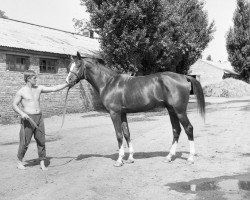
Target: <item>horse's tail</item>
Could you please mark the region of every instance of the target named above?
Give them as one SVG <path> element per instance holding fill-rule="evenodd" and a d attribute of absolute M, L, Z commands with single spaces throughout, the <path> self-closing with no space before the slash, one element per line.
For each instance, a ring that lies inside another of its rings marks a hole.
<path fill-rule="evenodd" d="M 205 101 L 204 94 L 202 88 L 202 87 L 199 81 L 198 82 L 195 78 L 188 76 L 185 77 L 191 82 L 191 85 L 192 83 L 194 93 L 196 97 L 198 106 L 199 112 L 202 118 L 205 120 Z"/>

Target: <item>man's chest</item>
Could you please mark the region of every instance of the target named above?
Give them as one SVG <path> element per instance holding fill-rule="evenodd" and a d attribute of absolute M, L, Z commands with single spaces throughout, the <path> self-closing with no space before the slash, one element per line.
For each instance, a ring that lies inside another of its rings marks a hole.
<path fill-rule="evenodd" d="M 26 101 L 38 101 L 40 97 L 41 92 L 40 91 L 38 88 L 27 88 L 29 89 L 25 89 L 22 96 L 23 96 L 23 100 Z"/>

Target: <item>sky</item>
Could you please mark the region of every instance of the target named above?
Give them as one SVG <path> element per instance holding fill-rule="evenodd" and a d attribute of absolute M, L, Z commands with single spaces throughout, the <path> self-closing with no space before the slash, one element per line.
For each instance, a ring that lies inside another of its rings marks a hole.
<path fill-rule="evenodd" d="M 229 28 L 233 26 L 233 15 L 236 8 L 236 4 L 237 0 L 206 0 L 205 3 L 204 9 L 206 10 L 208 14 L 208 18 L 210 22 L 213 20 L 215 21 L 215 27 L 216 31 L 213 35 L 214 39 L 209 43 L 207 48 L 206 48 L 203 53 L 203 57 L 205 60 L 208 55 L 211 55 L 212 60 L 217 61 L 227 61 L 228 59 L 226 48 L 226 41 L 225 37 L 229 29 Z"/>
<path fill-rule="evenodd" d="M 73 18 L 80 19 L 89 19 L 89 16 L 84 7 L 80 5 L 80 0 L 0 0 L 0 10 L 4 11 L 6 16 L 10 17 L 9 18 L 27 22 L 63 30 L 74 32 L 74 29 L 72 20 Z M 213 20 L 215 21 L 215 25 L 216 31 L 214 34 L 214 39 L 209 43 L 208 47 L 204 50 L 203 55 L 204 60 L 210 54 L 213 61 L 227 61 L 226 43 L 225 36 L 231 25 L 233 25 L 233 14 L 236 8 L 236 0 L 204 0 L 205 2 L 204 10 L 206 10 L 208 14 L 208 18 L 210 22 Z"/>

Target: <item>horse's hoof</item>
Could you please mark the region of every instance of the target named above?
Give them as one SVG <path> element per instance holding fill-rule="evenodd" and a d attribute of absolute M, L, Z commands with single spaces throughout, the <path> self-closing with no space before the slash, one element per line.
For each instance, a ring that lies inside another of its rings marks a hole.
<path fill-rule="evenodd" d="M 194 164 L 194 159 L 192 158 L 188 158 L 187 160 L 189 164 Z"/>
<path fill-rule="evenodd" d="M 135 160 L 133 159 L 128 159 L 126 163 L 131 164 L 135 162 Z"/>
<path fill-rule="evenodd" d="M 163 162 L 172 162 L 173 155 L 174 156 L 176 155 L 174 154 L 170 153 L 166 156 L 166 160 Z"/>
<path fill-rule="evenodd" d="M 116 161 L 114 165 L 115 167 L 119 167 L 123 166 L 123 164 L 125 163 Z"/>
<path fill-rule="evenodd" d="M 172 157 L 167 156 L 165 160 L 164 161 L 165 163 L 169 163 L 172 162 Z"/>

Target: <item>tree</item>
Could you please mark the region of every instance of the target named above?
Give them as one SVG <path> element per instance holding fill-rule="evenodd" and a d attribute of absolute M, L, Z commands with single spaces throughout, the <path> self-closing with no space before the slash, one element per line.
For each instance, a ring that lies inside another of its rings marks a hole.
<path fill-rule="evenodd" d="M 201 56 L 201 52 L 205 49 L 208 43 L 212 39 L 211 35 L 213 31 L 213 23 L 209 25 L 207 21 L 207 15 L 202 9 L 204 4 L 196 0 L 115 0 L 81 0 L 82 4 L 87 6 L 87 10 L 90 14 L 91 23 L 94 28 L 99 30 L 101 46 L 105 60 L 111 65 L 120 71 L 131 72 L 136 72 L 142 74 L 147 74 L 160 71 L 174 71 L 180 73 L 187 73 L 189 66 L 195 62 Z"/>
<path fill-rule="evenodd" d="M 5 12 L 1 10 L 0 11 L 0 18 L 8 18 L 5 14 Z"/>
<path fill-rule="evenodd" d="M 203 11 L 204 3 L 200 1 L 196 0 L 164 0 L 164 7 L 165 8 L 164 15 L 164 19 L 161 25 L 160 30 L 163 36 L 162 40 L 163 48 L 164 53 L 161 58 L 161 62 L 164 70 L 169 70 L 174 71 L 178 73 L 186 74 L 189 68 L 197 59 L 201 57 L 202 51 L 206 48 L 208 44 L 212 39 L 212 35 L 214 31 L 214 21 L 209 25 L 208 20 L 207 13 Z M 167 68 L 164 66 L 170 66 Z"/>
<path fill-rule="evenodd" d="M 88 31 L 90 28 L 90 23 L 85 19 L 81 19 L 81 20 L 74 18 L 72 19 L 74 20 L 72 20 L 74 24 L 75 25 L 73 25 L 77 33 L 81 33 L 85 30 L 87 29 Z"/>
<path fill-rule="evenodd" d="M 233 67 L 234 67 L 235 71 L 239 73 L 241 79 L 250 83 L 250 3 L 245 0 L 237 0 L 237 5 L 236 9 L 234 13 L 233 22 L 234 26 L 230 28 L 226 37 L 226 46 L 228 54 L 228 58 Z"/>

